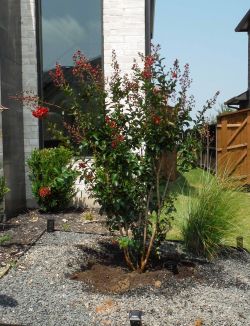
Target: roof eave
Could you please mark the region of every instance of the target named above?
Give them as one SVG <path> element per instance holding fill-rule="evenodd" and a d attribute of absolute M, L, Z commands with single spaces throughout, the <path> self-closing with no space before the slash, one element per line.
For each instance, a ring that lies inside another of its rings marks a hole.
<path fill-rule="evenodd" d="M 239 95 L 234 97 L 230 99 L 223 103 L 226 105 L 241 105 L 239 104 L 248 102 L 249 95 L 249 91 L 247 89 L 247 91 L 240 94 Z"/>
<path fill-rule="evenodd" d="M 250 10 L 248 10 L 248 11 L 241 21 L 240 22 L 235 29 L 235 32 L 248 32 L 250 28 Z"/>

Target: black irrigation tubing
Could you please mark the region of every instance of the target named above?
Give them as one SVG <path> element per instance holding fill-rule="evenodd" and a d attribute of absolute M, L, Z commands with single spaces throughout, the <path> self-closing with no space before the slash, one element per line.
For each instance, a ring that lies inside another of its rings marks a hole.
<path fill-rule="evenodd" d="M 113 236 L 112 234 L 102 233 L 89 232 L 77 231 L 66 231 L 58 229 L 53 230 L 56 232 L 72 233 L 81 234 L 93 235 L 100 236 Z"/>
<path fill-rule="evenodd" d="M 31 241 L 31 243 L 27 245 L 27 249 L 26 247 L 22 252 L 21 255 L 14 260 L 16 262 L 27 253 L 30 248 L 34 246 L 36 243 L 43 235 L 46 231 L 46 229 L 44 229 L 39 235 L 38 237 Z M 1 278 L 5 276 L 9 271 L 11 269 L 11 265 L 10 268 L 7 269 L 5 273 L 1 276 Z M 1 324 L 0 322 L 0 326 L 5 324 Z"/>
<path fill-rule="evenodd" d="M 0 321 L 0 326 L 32 326 L 32 324 L 28 323 L 30 324 L 11 324 L 1 323 Z"/>
<path fill-rule="evenodd" d="M 15 259 L 15 262 L 18 262 L 20 258 L 24 256 L 40 239 L 45 233 L 47 230 L 48 229 L 44 229 L 38 236 L 38 237 L 33 240 L 22 252 L 20 256 Z M 100 236 L 106 237 L 111 236 L 104 233 L 85 232 L 75 231 L 77 232 L 71 231 L 65 231 L 57 229 L 53 230 L 57 232 L 71 233 L 84 234 Z M 19 325 L 5 324 L 0 322 L 0 326 L 28 326 L 32 324 Z M 1 277 L 1 278 L 5 276 L 9 271 L 11 269 L 11 265 L 6 271 Z"/>
<path fill-rule="evenodd" d="M 107 237 L 111 237 L 113 236 L 108 234 L 102 233 L 87 232 L 75 231 L 66 231 L 58 229 L 56 229 L 52 232 L 48 232 L 48 233 L 53 234 L 54 232 L 69 233 L 83 234 L 97 236 Z M 36 242 L 41 238 L 39 237 L 35 242 L 33 245 L 35 244 L 40 247 L 46 246 L 46 244 L 36 244 Z M 24 253 L 28 251 L 29 250 L 31 246 L 20 256 L 21 257 L 22 257 Z M 46 229 L 45 232 L 44 230 L 41 236 L 45 233 Z M 61 244 L 58 244 L 58 246 L 61 246 Z M 55 246 L 54 243 L 53 246 Z M 0 325 L 1 326 L 1 323 Z"/>
<path fill-rule="evenodd" d="M 22 253 L 18 259 L 20 259 L 20 257 L 21 257 L 26 253 L 27 253 L 28 250 L 30 250 L 30 248 L 34 246 L 38 240 L 40 240 L 41 237 L 45 234 L 46 230 L 47 229 L 44 229 L 37 238 L 36 238 L 32 241 L 31 242 L 27 247 Z"/>
<path fill-rule="evenodd" d="M 58 229 L 56 229 L 52 232 L 48 232 L 48 233 L 53 234 L 54 232 L 69 233 L 83 234 L 97 236 L 107 237 L 111 237 L 113 236 L 108 234 L 102 233 L 87 232 L 77 231 L 66 231 Z M 34 246 L 35 245 L 40 246 L 38 247 L 46 246 L 46 244 L 37 244 L 37 243 L 40 239 L 46 232 L 46 229 L 44 229 L 39 236 L 32 241 L 28 246 L 27 244 L 27 248 L 23 250 L 22 254 L 15 260 L 17 261 L 26 253 L 30 250 L 30 248 Z M 58 246 L 61 246 L 61 244 L 58 244 Z M 7 272 L 3 275 L 4 276 Z M 0 325 L 1 326 L 1 322 Z"/>

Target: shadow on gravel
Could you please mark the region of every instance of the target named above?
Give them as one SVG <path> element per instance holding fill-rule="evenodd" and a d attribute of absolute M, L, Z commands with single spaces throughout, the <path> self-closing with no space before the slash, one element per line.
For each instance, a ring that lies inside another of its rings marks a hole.
<path fill-rule="evenodd" d="M 19 304 L 18 303 L 16 300 L 9 296 L 0 294 L 0 306 L 7 307 L 15 307 Z"/>

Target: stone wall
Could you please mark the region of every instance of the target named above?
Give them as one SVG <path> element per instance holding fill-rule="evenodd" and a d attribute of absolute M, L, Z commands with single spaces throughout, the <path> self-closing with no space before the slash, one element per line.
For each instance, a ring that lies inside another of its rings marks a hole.
<path fill-rule="evenodd" d="M 104 72 L 106 77 L 110 76 L 111 70 L 110 65 L 112 61 L 112 50 L 115 50 L 117 55 L 122 72 L 129 72 L 133 64 L 133 60 L 138 57 L 138 52 L 145 53 L 145 0 L 103 0 L 103 30 L 104 38 L 103 36 L 104 44 Z"/>
<path fill-rule="evenodd" d="M 37 57 L 36 28 L 36 15 L 35 0 L 21 0 L 21 20 L 22 54 L 22 76 L 23 90 L 31 91 L 37 95 L 38 91 Z M 34 206 L 34 202 L 32 198 L 30 183 L 28 176 L 28 171 L 27 160 L 31 153 L 34 148 L 39 148 L 39 134 L 38 119 L 34 119 L 34 118 L 31 114 L 30 109 L 24 106 L 23 111 L 24 144 L 25 172 L 26 196 L 27 203 L 27 207 Z"/>
<path fill-rule="evenodd" d="M 104 53 L 103 51 L 104 71 L 105 77 L 109 77 L 112 72 L 111 64 L 112 60 L 112 51 L 115 50 L 122 73 L 129 73 L 133 64 L 133 60 L 138 58 L 138 53 L 145 53 L 145 0 L 103 0 L 103 45 Z M 74 203 L 80 206 L 97 207 L 99 206 L 94 203 L 93 199 L 89 198 L 83 181 L 76 183 L 76 188 L 78 191 L 74 200 Z"/>

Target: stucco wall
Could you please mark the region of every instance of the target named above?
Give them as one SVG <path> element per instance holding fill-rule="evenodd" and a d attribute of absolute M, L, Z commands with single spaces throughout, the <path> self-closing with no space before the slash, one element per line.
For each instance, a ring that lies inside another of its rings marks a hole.
<path fill-rule="evenodd" d="M 22 76 L 23 90 L 31 91 L 35 94 L 37 94 L 37 82 L 38 78 L 37 71 L 37 55 L 36 32 L 35 9 L 35 0 L 21 0 L 21 20 L 22 54 Z M 39 148 L 39 135 L 38 120 L 34 118 L 31 114 L 30 110 L 24 106 L 23 111 L 24 144 L 25 172 L 26 194 L 27 206 L 34 206 L 34 202 L 32 198 L 30 183 L 28 176 L 28 171 L 27 160 L 31 153 L 34 148 Z"/>
<path fill-rule="evenodd" d="M 133 63 L 133 59 L 138 57 L 138 52 L 145 53 L 145 0 L 103 0 L 103 12 L 104 56 L 104 72 L 106 77 L 110 76 L 111 70 L 110 65 L 112 61 L 112 50 L 115 50 L 117 55 L 121 70 L 124 72 L 129 72 Z"/>

